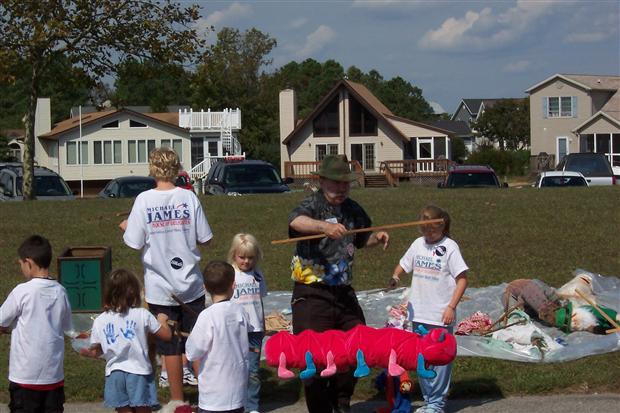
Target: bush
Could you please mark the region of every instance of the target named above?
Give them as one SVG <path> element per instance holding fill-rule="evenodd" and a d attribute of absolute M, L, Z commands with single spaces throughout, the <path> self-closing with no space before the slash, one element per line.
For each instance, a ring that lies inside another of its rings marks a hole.
<path fill-rule="evenodd" d="M 530 150 L 508 150 L 502 151 L 490 146 L 485 145 L 480 147 L 469 156 L 466 162 L 468 164 L 476 164 L 489 165 L 495 170 L 498 175 L 513 176 L 522 176 L 527 174 L 529 170 Z"/>

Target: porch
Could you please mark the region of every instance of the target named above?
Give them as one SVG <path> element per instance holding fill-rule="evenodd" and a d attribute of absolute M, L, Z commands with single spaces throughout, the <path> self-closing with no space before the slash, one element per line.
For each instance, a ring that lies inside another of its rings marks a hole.
<path fill-rule="evenodd" d="M 358 173 L 360 177 L 357 182 L 361 187 L 371 186 L 375 187 L 380 186 L 398 186 L 401 180 L 406 180 L 421 184 L 428 184 L 432 185 L 444 179 L 447 175 L 450 167 L 456 164 L 455 162 L 447 159 L 413 159 L 411 160 L 389 160 L 381 162 L 377 172 L 373 171 L 365 170 L 359 162 L 355 160 L 349 162 L 352 171 Z M 283 178 L 291 178 L 297 182 L 306 182 L 318 179 L 318 176 L 312 174 L 313 171 L 317 171 L 319 168 L 320 161 L 286 161 L 284 164 L 284 174 Z"/>

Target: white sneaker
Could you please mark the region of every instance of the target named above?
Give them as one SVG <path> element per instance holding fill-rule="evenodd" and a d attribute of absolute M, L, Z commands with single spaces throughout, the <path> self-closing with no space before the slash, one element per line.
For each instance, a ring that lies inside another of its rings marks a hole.
<path fill-rule="evenodd" d="M 258 411 L 254 410 L 250 412 L 248 413 L 260 413 Z"/>
<path fill-rule="evenodd" d="M 159 380 L 159 387 L 161 388 L 165 388 L 169 387 L 169 384 L 167 375 L 161 375 L 160 373 Z"/>
<path fill-rule="evenodd" d="M 160 413 L 175 413 L 177 407 L 184 406 L 188 406 L 189 408 L 189 405 L 184 402 L 180 400 L 172 400 L 165 404 L 160 411 Z"/>
<path fill-rule="evenodd" d="M 183 368 L 183 384 L 187 385 L 196 386 L 198 385 L 198 381 L 197 379 L 191 370 L 187 368 Z"/>

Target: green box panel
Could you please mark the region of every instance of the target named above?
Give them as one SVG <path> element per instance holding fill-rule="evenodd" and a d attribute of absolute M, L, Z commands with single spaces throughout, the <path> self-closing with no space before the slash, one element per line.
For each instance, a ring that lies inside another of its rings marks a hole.
<path fill-rule="evenodd" d="M 104 270 L 101 267 L 102 261 L 98 259 L 72 259 L 60 262 L 61 283 L 67 291 L 70 303 L 73 311 L 85 312 L 89 311 L 96 312 L 101 311 L 102 307 L 102 274 Z"/>

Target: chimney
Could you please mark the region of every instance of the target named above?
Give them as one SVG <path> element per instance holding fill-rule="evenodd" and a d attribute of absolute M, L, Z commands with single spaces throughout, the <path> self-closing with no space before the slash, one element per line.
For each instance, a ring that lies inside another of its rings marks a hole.
<path fill-rule="evenodd" d="M 296 94 L 293 89 L 286 89 L 279 92 L 279 112 L 280 134 L 280 143 L 294 130 L 297 120 L 297 103 Z"/>
<path fill-rule="evenodd" d="M 36 113 L 35 111 L 34 136 L 35 138 L 50 131 L 51 129 L 51 107 L 50 98 L 38 98 L 37 100 Z"/>

